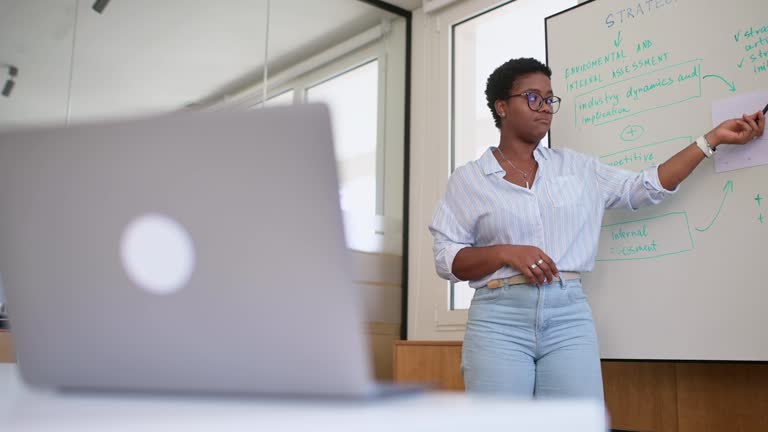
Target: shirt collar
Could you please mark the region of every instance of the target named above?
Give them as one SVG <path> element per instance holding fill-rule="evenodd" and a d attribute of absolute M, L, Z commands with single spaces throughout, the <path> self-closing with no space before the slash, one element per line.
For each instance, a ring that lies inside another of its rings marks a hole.
<path fill-rule="evenodd" d="M 495 147 L 489 147 L 482 155 L 479 160 L 480 165 L 485 175 L 488 175 L 500 172 L 504 172 L 506 171 L 502 168 L 493 154 Z M 534 158 L 537 160 L 541 159 L 548 160 L 550 156 L 551 149 L 539 144 L 534 151 Z"/>
<path fill-rule="evenodd" d="M 493 153 L 495 147 L 489 147 L 482 155 L 479 160 L 479 162 L 484 174 L 488 175 L 500 172 L 505 172 L 496 159 Z"/>
<path fill-rule="evenodd" d="M 534 157 L 537 155 L 541 156 L 543 159 L 547 160 L 551 157 L 550 156 L 551 149 L 539 143 L 534 151 Z"/>

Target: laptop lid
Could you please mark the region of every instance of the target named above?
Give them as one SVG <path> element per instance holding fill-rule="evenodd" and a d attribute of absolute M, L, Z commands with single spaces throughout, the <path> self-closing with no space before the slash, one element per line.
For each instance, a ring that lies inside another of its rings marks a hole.
<path fill-rule="evenodd" d="M 43 387 L 187 392 L 252 393 L 352 396 L 369 394 L 373 388 L 361 299 L 351 283 L 343 234 L 330 121 L 326 106 L 308 105 L 243 112 L 175 114 L 156 118 L 0 134 L 0 264 L 20 369 L 26 382 Z M 143 266 L 128 262 L 130 257 L 145 261 Z"/>

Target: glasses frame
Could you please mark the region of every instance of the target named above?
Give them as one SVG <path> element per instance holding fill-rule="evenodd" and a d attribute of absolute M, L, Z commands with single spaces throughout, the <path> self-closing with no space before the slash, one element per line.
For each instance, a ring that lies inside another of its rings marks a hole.
<path fill-rule="evenodd" d="M 540 112 L 545 103 L 549 106 L 553 114 L 558 113 L 562 99 L 560 97 L 556 96 L 543 97 L 543 96 L 536 92 L 523 92 L 518 94 L 508 95 L 504 100 L 514 97 L 520 97 L 522 96 L 526 98 L 529 109 L 535 112 Z M 534 101 L 531 100 L 530 95 L 537 95 L 539 102 L 538 107 L 534 108 L 535 107 L 531 105 Z M 554 106 L 556 102 L 556 109 Z"/>

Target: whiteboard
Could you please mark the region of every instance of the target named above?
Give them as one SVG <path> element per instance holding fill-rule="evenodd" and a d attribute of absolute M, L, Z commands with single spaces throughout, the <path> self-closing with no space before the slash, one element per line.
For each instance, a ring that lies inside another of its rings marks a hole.
<path fill-rule="evenodd" d="M 713 127 L 713 114 L 754 112 L 768 104 L 768 4 L 763 0 L 638 0 L 630 1 L 593 0 L 546 19 L 547 61 L 552 70 L 553 91 L 564 99 L 549 132 L 552 148 L 566 147 L 598 157 L 605 163 L 636 171 L 661 163 Z M 603 359 L 659 359 L 768 361 L 768 255 L 764 252 L 768 239 L 768 136 L 750 144 L 749 150 L 720 147 L 714 161 L 706 159 L 671 198 L 659 205 L 637 211 L 608 211 L 603 221 L 595 270 L 584 278 L 584 286 L 593 308 Z"/>

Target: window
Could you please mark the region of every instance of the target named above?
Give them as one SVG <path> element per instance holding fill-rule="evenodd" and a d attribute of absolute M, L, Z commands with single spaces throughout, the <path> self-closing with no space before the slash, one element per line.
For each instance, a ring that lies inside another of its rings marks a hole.
<path fill-rule="evenodd" d="M 532 57 L 545 62 L 545 41 L 544 18 L 576 5 L 577 0 L 550 0 L 545 2 L 533 0 L 517 0 L 453 26 L 453 47 L 454 51 L 453 66 L 453 116 L 452 169 L 479 157 L 487 147 L 498 145 L 499 136 L 486 103 L 484 91 L 487 78 L 494 69 L 511 58 L 522 57 Z M 451 284 L 450 309 L 467 309 L 474 291 L 465 283 Z"/>
<path fill-rule="evenodd" d="M 378 222 L 377 211 L 377 183 L 378 95 L 378 78 L 379 60 L 374 60 L 315 85 L 306 90 L 307 102 L 323 102 L 329 105 L 332 119 L 336 157 L 338 168 L 340 187 L 340 198 L 348 247 L 355 250 L 375 252 L 381 249 L 379 236 L 376 235 Z"/>
<path fill-rule="evenodd" d="M 364 33 L 350 45 L 346 42 L 338 46 L 345 51 L 328 51 L 276 72 L 270 78 L 267 106 L 310 103 L 325 103 L 329 106 L 333 124 L 335 155 L 340 184 L 339 190 L 348 248 L 356 251 L 401 256 L 403 251 L 402 217 L 404 209 L 403 190 L 405 159 L 404 114 L 402 107 L 405 103 L 404 82 L 405 55 L 392 49 L 405 43 L 404 37 L 394 40 L 389 39 L 401 34 L 378 26 Z M 263 87 L 259 84 L 221 103 L 218 108 L 234 107 L 257 109 L 262 106 Z M 395 21 L 392 25 L 398 28 L 406 26 L 404 21 Z"/>

